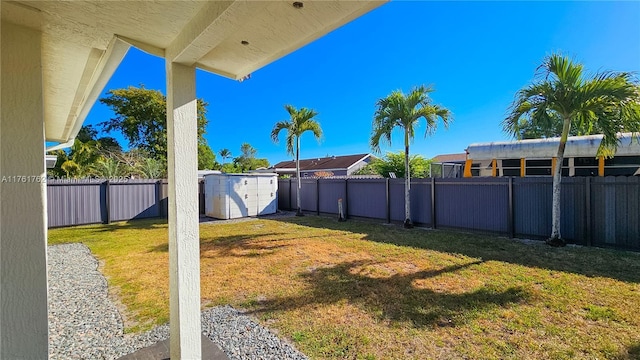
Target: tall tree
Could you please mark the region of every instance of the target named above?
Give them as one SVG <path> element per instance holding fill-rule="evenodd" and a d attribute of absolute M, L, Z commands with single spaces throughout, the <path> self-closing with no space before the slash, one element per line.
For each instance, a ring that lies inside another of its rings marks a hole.
<path fill-rule="evenodd" d="M 51 154 L 57 155 L 57 161 L 55 167 L 47 170 L 47 173 L 53 176 L 64 177 L 84 177 L 93 175 L 92 167 L 96 165 L 98 161 L 113 154 L 118 154 L 122 152 L 120 144 L 113 137 L 102 137 L 98 138 L 98 131 L 94 129 L 91 125 L 83 125 L 77 135 L 73 146 L 66 150 L 57 150 Z"/>
<path fill-rule="evenodd" d="M 547 129 L 562 124 L 555 168 L 553 170 L 552 231 L 547 243 L 553 246 L 565 246 L 560 231 L 560 218 L 561 171 L 567 139 L 573 127 L 589 133 L 596 129 L 604 134 L 598 153 L 602 156 L 612 156 L 618 144 L 617 132 L 630 131 L 636 133 L 640 130 L 640 93 L 638 83 L 631 73 L 623 72 L 600 72 L 589 78 L 585 76 L 583 66 L 560 54 L 553 54 L 545 58 L 538 70 L 537 79 L 531 84 L 518 92 L 507 117 L 503 122 L 503 127 L 506 132 L 517 135 L 519 126 L 524 121 L 540 128 Z"/>
<path fill-rule="evenodd" d="M 131 171 L 124 163 L 120 161 L 115 157 L 103 157 L 96 161 L 91 168 L 91 174 L 99 178 L 112 179 L 119 177 L 125 177 L 130 175 Z"/>
<path fill-rule="evenodd" d="M 125 89 L 117 89 L 109 90 L 107 96 L 100 99 L 100 102 L 110 107 L 115 114 L 115 117 L 99 124 L 106 131 L 119 130 L 129 142 L 129 146 L 144 150 L 156 159 L 166 162 L 167 154 L 166 107 L 166 98 L 160 91 L 147 89 L 143 85 L 139 88 L 131 86 Z M 206 102 L 198 98 L 197 103 L 198 144 L 208 146 L 198 146 L 199 157 L 210 157 L 207 151 L 211 151 L 204 136 L 208 122 L 206 115 Z"/>
<path fill-rule="evenodd" d="M 91 140 L 84 142 L 76 139 L 69 152 L 65 161 L 60 164 L 60 168 L 64 173 L 65 176 L 69 178 L 80 178 L 92 175 L 92 168 L 102 157 L 96 140 Z"/>
<path fill-rule="evenodd" d="M 526 116 L 521 117 L 516 124 L 513 125 L 510 132 L 517 140 L 530 139 L 534 139 L 560 137 L 562 133 L 563 125 L 563 120 L 556 115 L 552 113 L 548 118 L 543 121 L 539 121 L 530 117 Z M 602 133 L 597 124 L 574 124 L 569 131 L 569 136 L 577 136 L 597 134 Z"/>
<path fill-rule="evenodd" d="M 232 155 L 229 149 L 225 148 L 224 148 L 219 151 L 220 158 L 221 157 L 223 162 L 223 166 L 226 161 L 226 159 L 230 158 Z"/>
<path fill-rule="evenodd" d="M 233 167 L 238 171 L 243 172 L 257 169 L 261 167 L 269 167 L 269 163 L 267 159 L 261 158 L 256 158 L 257 150 L 253 146 L 248 143 L 242 143 L 240 149 L 242 154 L 233 160 Z"/>
<path fill-rule="evenodd" d="M 218 166 L 217 162 L 215 158 L 215 154 L 209 146 L 205 143 L 198 143 L 198 170 L 212 170 Z"/>
<path fill-rule="evenodd" d="M 391 177 L 391 173 L 404 178 L 405 170 L 405 155 L 403 151 L 394 153 L 389 151 L 384 158 L 377 158 L 371 162 L 371 163 L 354 173 L 356 175 L 379 175 L 386 178 Z M 427 159 L 420 155 L 412 155 L 409 162 L 410 166 L 411 178 L 422 178 L 429 176 L 431 164 L 431 160 Z"/>
<path fill-rule="evenodd" d="M 426 124 L 425 137 L 434 133 L 437 127 L 439 118 L 447 128 L 452 119 L 451 113 L 448 109 L 433 103 L 428 94 L 434 91 L 431 87 L 422 86 L 413 88 L 407 96 L 400 91 L 394 91 L 384 98 L 377 101 L 370 144 L 374 152 L 380 153 L 380 142 L 391 144 L 392 131 L 397 127 L 402 129 L 404 133 L 405 157 L 405 216 L 404 227 L 409 228 L 413 227 L 410 211 L 410 165 L 409 144 L 413 140 L 416 126 L 421 118 L 425 118 Z"/>
<path fill-rule="evenodd" d="M 319 113 L 311 109 L 304 108 L 298 109 L 291 105 L 285 105 L 285 109 L 288 113 L 290 117 L 288 120 L 278 121 L 274 126 L 271 133 L 271 138 L 277 145 L 279 141 L 279 135 L 282 130 L 286 130 L 286 149 L 288 153 L 295 157 L 296 163 L 297 193 L 297 216 L 302 216 L 301 207 L 301 184 L 299 158 L 300 152 L 300 137 L 307 131 L 311 132 L 319 142 L 322 137 L 322 130 L 319 123 L 315 118 Z"/>

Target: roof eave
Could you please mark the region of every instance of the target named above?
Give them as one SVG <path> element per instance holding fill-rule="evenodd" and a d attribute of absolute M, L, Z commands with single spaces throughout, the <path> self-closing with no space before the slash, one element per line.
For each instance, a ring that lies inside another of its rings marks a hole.
<path fill-rule="evenodd" d="M 111 41 L 107 49 L 103 51 L 95 50 L 95 57 L 87 60 L 87 67 L 85 67 L 83 74 L 83 80 L 77 90 L 73 106 L 67 118 L 67 123 L 65 127 L 65 132 L 60 136 L 54 137 L 46 135 L 46 141 L 57 142 L 68 144 L 73 142 L 92 107 L 102 92 L 111 77 L 123 59 L 131 45 L 115 36 Z"/>

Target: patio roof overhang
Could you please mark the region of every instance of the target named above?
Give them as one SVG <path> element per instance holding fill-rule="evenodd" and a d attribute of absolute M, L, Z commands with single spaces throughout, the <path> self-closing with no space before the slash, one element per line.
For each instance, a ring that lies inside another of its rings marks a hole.
<path fill-rule="evenodd" d="M 131 45 L 175 63 L 191 66 L 237 80 L 381 5 L 386 1 L 304 1 L 302 7 L 292 1 L 25 1 L 6 2 L 2 1 L 2 20 L 37 30 L 42 33 L 42 62 L 45 136 L 47 141 L 63 143 L 72 142 L 92 106 Z"/>

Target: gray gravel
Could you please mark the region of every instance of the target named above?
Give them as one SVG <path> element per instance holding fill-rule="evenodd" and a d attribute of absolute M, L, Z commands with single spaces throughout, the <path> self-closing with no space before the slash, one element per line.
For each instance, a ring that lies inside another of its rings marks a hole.
<path fill-rule="evenodd" d="M 168 323 L 141 334 L 124 334 L 122 319 L 115 305 L 109 300 L 106 280 L 98 270 L 98 263 L 84 244 L 67 244 L 48 247 L 49 295 L 49 353 L 51 359 L 115 359 L 168 338 L 169 334 Z M 308 359 L 289 344 L 281 340 L 273 333 L 231 306 L 223 306 L 202 311 L 202 332 L 221 348 L 231 360 L 260 359 Z"/>

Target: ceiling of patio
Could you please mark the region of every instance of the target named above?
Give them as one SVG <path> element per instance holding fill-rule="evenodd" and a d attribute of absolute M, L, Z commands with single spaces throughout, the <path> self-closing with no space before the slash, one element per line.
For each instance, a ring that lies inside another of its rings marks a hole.
<path fill-rule="evenodd" d="M 292 1 L 28 1 L 2 2 L 2 20 L 42 31 L 42 57 L 46 137 L 48 141 L 64 142 L 74 137 L 93 103 L 131 44 L 151 53 L 185 65 L 193 65 L 205 70 L 234 79 L 239 79 L 381 5 L 386 1 L 303 1 L 301 7 Z"/>

